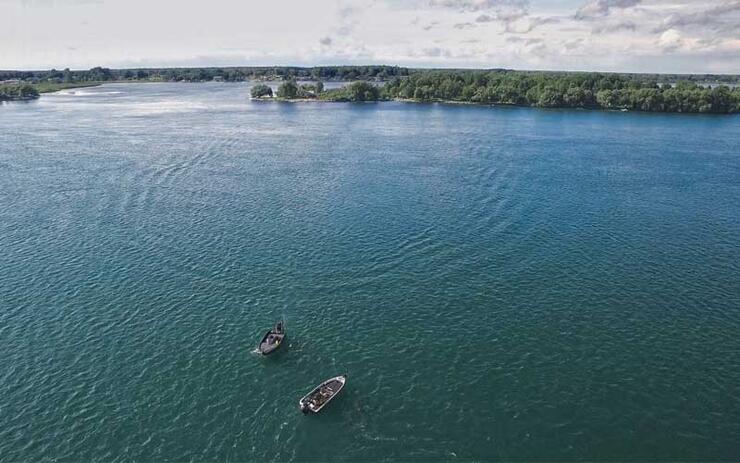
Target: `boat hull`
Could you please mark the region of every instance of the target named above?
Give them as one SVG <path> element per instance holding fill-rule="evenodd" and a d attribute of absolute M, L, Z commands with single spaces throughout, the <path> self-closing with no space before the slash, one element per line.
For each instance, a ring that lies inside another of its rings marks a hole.
<path fill-rule="evenodd" d="M 304 414 L 313 413 L 319 413 L 329 402 L 335 398 L 344 387 L 346 383 L 346 375 L 341 375 L 328 379 L 315 388 L 308 394 L 299 400 L 299 408 Z"/>
<path fill-rule="evenodd" d="M 287 336 L 285 331 L 283 321 L 277 323 L 275 328 L 266 332 L 257 347 L 258 352 L 263 355 L 269 355 L 275 352 L 286 343 Z"/>

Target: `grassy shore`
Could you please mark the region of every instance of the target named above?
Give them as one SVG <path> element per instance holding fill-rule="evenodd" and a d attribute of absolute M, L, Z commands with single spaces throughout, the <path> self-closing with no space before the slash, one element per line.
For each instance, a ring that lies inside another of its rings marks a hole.
<path fill-rule="evenodd" d="M 73 88 L 88 87 L 100 85 L 103 82 L 88 82 L 62 83 L 42 82 L 40 83 L 1 84 L 0 85 L 0 101 L 28 101 L 38 99 L 41 93 L 50 93 Z"/>
<path fill-rule="evenodd" d="M 51 93 L 63 90 L 75 88 L 80 88 L 98 86 L 104 82 L 91 81 L 93 82 L 78 82 L 62 83 L 42 82 L 35 84 L 30 84 L 40 93 Z"/>

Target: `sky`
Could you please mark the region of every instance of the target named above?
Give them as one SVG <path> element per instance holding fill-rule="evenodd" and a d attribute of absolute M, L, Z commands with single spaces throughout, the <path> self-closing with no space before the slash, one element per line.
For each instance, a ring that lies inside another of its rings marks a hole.
<path fill-rule="evenodd" d="M 385 64 L 413 67 L 457 67 L 675 73 L 740 73 L 740 0 L 269 0 L 0 0 L 0 69 L 85 69 L 96 66 L 117 68 L 130 67 L 290 65 Z"/>

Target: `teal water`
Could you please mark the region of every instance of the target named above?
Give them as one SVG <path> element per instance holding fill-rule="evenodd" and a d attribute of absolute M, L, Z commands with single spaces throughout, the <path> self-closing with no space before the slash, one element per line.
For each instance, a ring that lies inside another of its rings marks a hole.
<path fill-rule="evenodd" d="M 740 118 L 402 104 L 285 104 L 248 102 L 246 84 L 126 84 L 42 96 L 37 102 L 0 105 L 0 461 L 14 461 L 551 460 L 734 460 L 740 455 Z M 296 401 L 320 381 L 343 372 L 349 375 L 347 388 L 319 416 L 301 416 Z M 286 318 L 291 345 L 277 357 L 262 359 L 250 353 L 263 331 L 281 316 Z"/>

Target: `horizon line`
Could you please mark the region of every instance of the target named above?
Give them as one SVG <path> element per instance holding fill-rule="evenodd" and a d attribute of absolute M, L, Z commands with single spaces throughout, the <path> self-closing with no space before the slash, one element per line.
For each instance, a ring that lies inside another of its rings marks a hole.
<path fill-rule="evenodd" d="M 44 72 L 53 70 L 60 71 L 67 69 L 74 72 L 85 71 L 99 67 L 114 70 L 152 70 L 175 69 L 234 69 L 267 68 L 293 68 L 300 69 L 356 67 L 379 67 L 404 68 L 409 70 L 470 71 L 497 71 L 547 73 L 583 73 L 606 74 L 651 75 L 677 75 L 692 76 L 703 75 L 740 77 L 740 73 L 694 72 L 646 72 L 624 71 L 576 70 L 535 69 L 497 67 L 439 66 L 410 66 L 395 64 L 328 64 L 306 65 L 279 64 L 259 65 L 228 65 L 224 66 L 214 65 L 188 66 L 156 66 L 134 67 L 111 67 L 99 65 L 87 68 L 58 68 L 54 67 L 31 69 L 0 69 L 0 72 Z"/>

